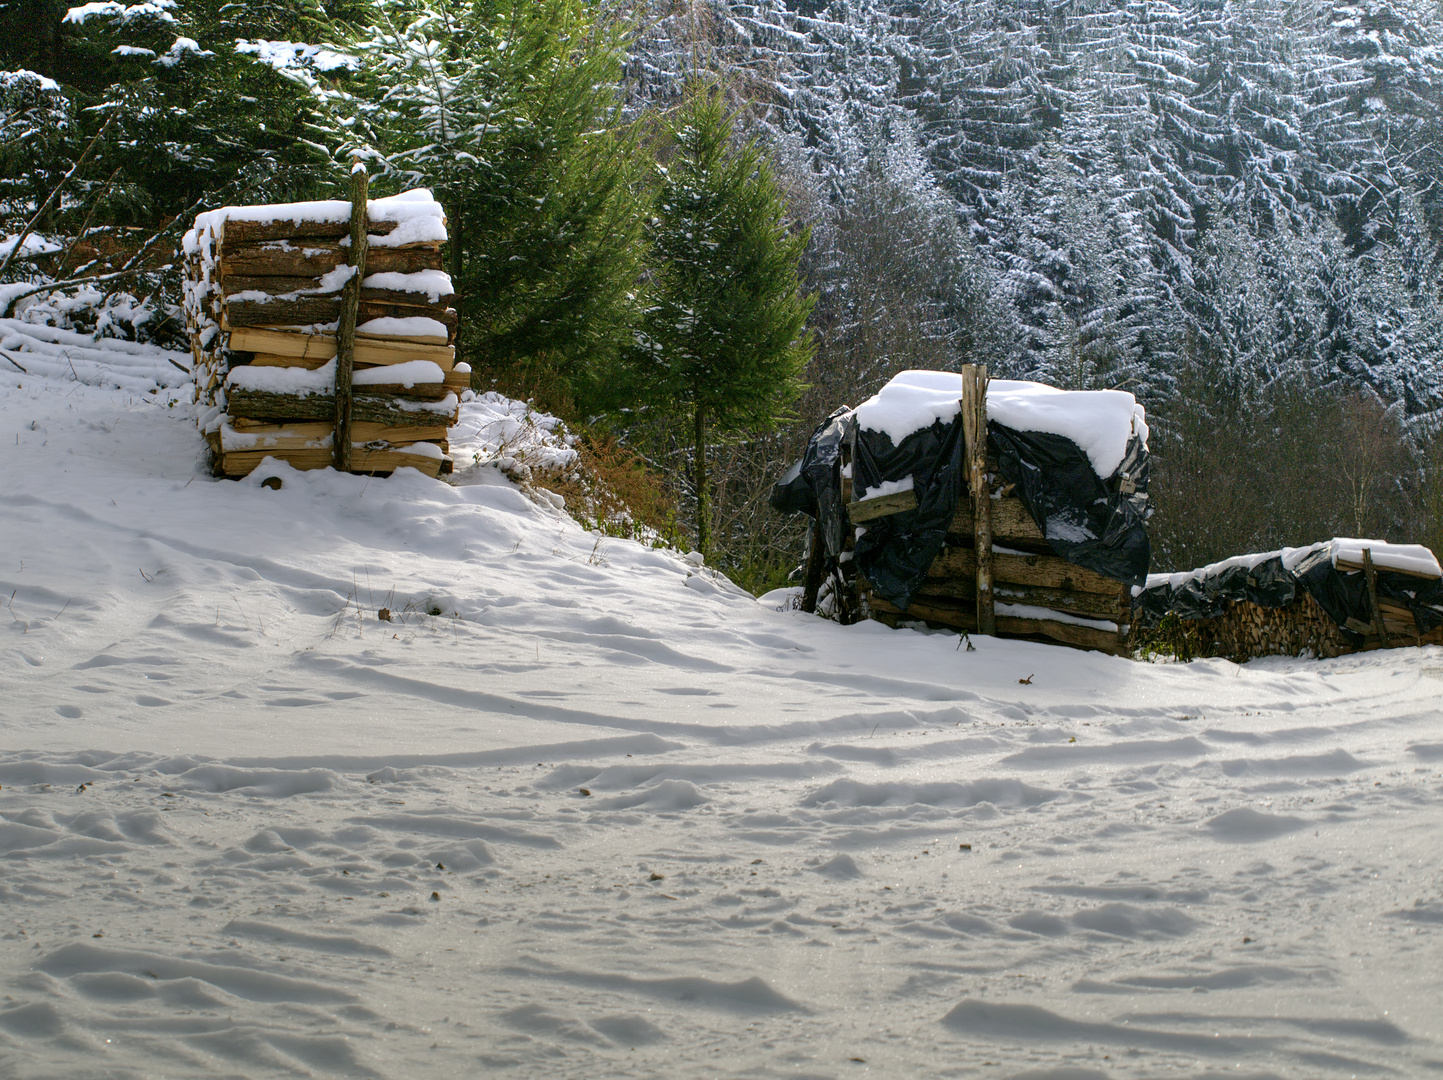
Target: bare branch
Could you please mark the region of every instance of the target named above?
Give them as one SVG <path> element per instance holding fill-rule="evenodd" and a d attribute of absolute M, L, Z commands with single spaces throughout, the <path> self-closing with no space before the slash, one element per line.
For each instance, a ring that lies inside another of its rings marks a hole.
<path fill-rule="evenodd" d="M 97 275 L 79 275 L 58 281 L 41 284 L 10 296 L 0 308 L 0 318 L 9 318 L 16 302 L 29 296 L 62 289 L 81 284 L 98 284 L 128 276 L 144 269 L 140 263 L 154 245 L 180 222 L 188 221 L 205 200 L 203 196 L 183 212 L 151 236 L 119 270 Z"/>
<path fill-rule="evenodd" d="M 59 195 L 62 189 L 89 156 L 92 150 L 113 121 L 115 113 L 107 119 L 66 174 L 60 180 L 23 230 L 0 266 L 0 279 L 2 279 L 17 254 L 44 214 Z"/>

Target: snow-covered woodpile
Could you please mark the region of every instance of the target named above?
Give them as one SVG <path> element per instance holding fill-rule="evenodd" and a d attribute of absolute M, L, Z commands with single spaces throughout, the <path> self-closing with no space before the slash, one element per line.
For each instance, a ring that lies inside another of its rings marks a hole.
<path fill-rule="evenodd" d="M 1315 545 L 1236 557 L 1191 571 L 1151 575 L 1134 600 L 1137 642 L 1144 645 L 1150 637 L 1185 636 L 1185 640 L 1160 642 L 1195 656 L 1222 656 L 1239 662 L 1268 655 L 1331 657 L 1375 648 L 1443 644 L 1443 570 L 1428 548 L 1363 539 L 1337 538 Z M 1169 614 L 1176 620 L 1171 628 L 1157 631 Z"/>
<path fill-rule="evenodd" d="M 893 626 L 920 623 L 961 631 L 1040 639 L 1114 653 L 1127 652 L 1131 587 L 1146 575 L 1146 424 L 1132 395 L 1116 391 L 1070 393 L 1033 383 L 987 381 L 984 368 L 964 368 L 962 373 L 905 371 L 859 408 L 837 414 L 815 435 L 807 456 L 778 487 L 773 506 L 810 513 L 814 518 L 802 606 L 810 610 L 819 591 L 832 600 L 843 619 L 865 615 Z"/>
<path fill-rule="evenodd" d="M 387 198 L 365 200 L 363 256 L 352 256 L 352 203 L 340 200 L 220 209 L 200 215 L 186 238 L 186 309 L 191 339 L 202 428 L 212 448 L 217 474 L 242 477 L 269 455 L 301 469 L 324 468 L 336 460 L 337 384 L 350 404 L 350 470 L 383 475 L 407 465 L 434 476 L 449 469 L 447 430 L 456 421 L 459 393 L 469 386 L 469 367 L 454 362 L 457 321 L 450 278 L 442 269 L 441 245 L 447 238 L 443 210 L 427 191 L 414 191 Z M 353 305 L 349 371 L 344 371 L 346 289 L 361 261 L 365 276 L 351 287 Z"/>
<path fill-rule="evenodd" d="M 1354 647 L 1343 636 L 1338 626 L 1308 593 L 1303 592 L 1283 607 L 1269 607 L 1246 600 L 1226 600 L 1224 612 L 1212 618 L 1183 622 L 1190 639 L 1184 649 L 1184 656 L 1220 656 L 1240 662 L 1264 656 L 1300 656 L 1333 657 L 1354 651 Z"/>

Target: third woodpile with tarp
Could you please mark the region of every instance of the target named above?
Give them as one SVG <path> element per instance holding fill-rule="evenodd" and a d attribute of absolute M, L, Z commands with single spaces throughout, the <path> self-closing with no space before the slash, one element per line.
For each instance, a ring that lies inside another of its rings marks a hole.
<path fill-rule="evenodd" d="M 859 408 L 838 411 L 817 429 L 803 458 L 774 488 L 772 506 L 813 516 L 802 605 L 810 611 L 824 594 L 844 621 L 867 615 L 892 624 L 913 621 L 964 631 L 1037 638 L 1116 653 L 1126 653 L 1131 589 L 1145 583 L 1150 552 L 1145 523 L 1149 514 L 1147 432 L 1144 413 L 1131 394 L 1115 390 L 1068 392 L 1034 383 L 986 379 L 985 369 L 966 368 L 960 373 L 905 371 Z"/>
<path fill-rule="evenodd" d="M 426 190 L 369 200 L 363 171 L 356 174 L 358 199 L 226 208 L 201 214 L 186 238 L 186 303 L 202 429 L 210 445 L 217 474 L 245 476 L 268 456 L 302 469 L 336 465 L 358 472 L 385 474 L 406 465 L 434 476 L 449 470 L 447 432 L 456 419 L 460 392 L 469 386 L 470 368 L 454 362 L 457 321 L 450 278 L 442 269 L 441 245 L 447 240 L 444 212 Z M 344 422 L 349 454 L 340 453 L 334 436 Z"/>
<path fill-rule="evenodd" d="M 1241 660 L 1268 655 L 1334 656 L 1370 648 L 1443 643 L 1443 570 L 1429 548 L 1367 539 L 1339 538 L 1309 546 L 1238 556 L 1191 571 L 1151 575 L 1133 599 L 1137 632 L 1157 631 L 1171 615 L 1187 639 L 1172 644 L 1195 656 L 1216 655 Z"/>

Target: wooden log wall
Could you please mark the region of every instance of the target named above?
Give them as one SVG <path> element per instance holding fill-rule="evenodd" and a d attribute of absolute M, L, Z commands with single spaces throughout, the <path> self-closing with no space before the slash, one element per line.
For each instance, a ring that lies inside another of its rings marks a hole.
<path fill-rule="evenodd" d="M 307 206 L 299 203 L 294 219 L 277 212 L 259 221 L 202 214 L 187 260 L 187 309 L 199 402 L 211 407 L 204 425 L 218 475 L 246 476 L 267 454 L 303 469 L 324 467 L 340 457 L 332 429 L 339 400 L 334 392 L 256 379 L 242 369 L 293 369 L 317 372 L 336 362 L 346 280 L 354 245 L 350 220 L 306 220 Z M 470 386 L 470 368 L 455 363 L 456 313 L 438 239 L 392 246 L 387 240 L 397 227 L 396 221 L 364 219 L 364 278 L 355 284 L 353 372 L 349 466 L 352 471 L 385 475 L 405 464 L 434 476 L 449 470 L 447 428 L 456 422 L 459 393 Z M 377 370 L 420 360 L 434 364 L 419 377 L 413 367 L 391 382 Z"/>
<path fill-rule="evenodd" d="M 1334 563 L 1340 573 L 1366 574 L 1371 618 L 1366 620 L 1351 616 L 1344 626 L 1364 639 L 1356 646 L 1308 592 L 1300 587 L 1293 603 L 1270 609 L 1245 600 L 1227 600 L 1225 613 L 1214 618 L 1182 621 L 1178 629 L 1188 636 L 1188 651 L 1197 656 L 1221 656 L 1240 663 L 1263 656 L 1306 656 L 1329 658 L 1360 651 L 1443 643 L 1443 626 L 1422 634 L 1412 611 L 1379 595 L 1370 550 L 1365 548 L 1361 562 L 1353 563 L 1341 558 Z M 1436 580 L 1431 574 L 1396 569 L 1391 571 L 1429 581 Z M 1134 644 L 1141 648 L 1149 645 L 1147 631 L 1139 631 Z"/>
<path fill-rule="evenodd" d="M 992 588 L 996 636 L 1030 638 L 1122 655 L 1130 652 L 1127 633 L 1131 610 L 1129 590 L 1124 584 L 1068 562 L 1053 553 L 1023 505 L 1014 495 L 992 498 Z M 979 632 L 976 599 L 977 553 L 970 493 L 952 521 L 944 548 L 934 560 L 925 581 L 905 613 L 862 586 L 864 599 L 872 616 L 893 626 L 916 621 L 971 634 Z"/>

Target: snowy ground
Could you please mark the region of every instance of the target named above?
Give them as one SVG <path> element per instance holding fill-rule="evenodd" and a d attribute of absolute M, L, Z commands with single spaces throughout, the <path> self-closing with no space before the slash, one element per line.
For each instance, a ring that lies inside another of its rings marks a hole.
<path fill-rule="evenodd" d="M 545 1076 L 1328 1077 L 1443 1074 L 1443 649 L 1401 650 L 1333 661 L 1149 665 L 1043 646 L 920 634 L 773 611 L 672 554 L 591 536 L 480 465 L 443 484 L 410 473 L 384 480 L 281 470 L 283 489 L 209 479 L 187 405 L 168 404 L 184 376 L 157 351 L 42 342 L 0 323 L 0 381 L 0 1077 Z"/>

